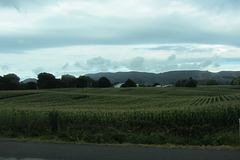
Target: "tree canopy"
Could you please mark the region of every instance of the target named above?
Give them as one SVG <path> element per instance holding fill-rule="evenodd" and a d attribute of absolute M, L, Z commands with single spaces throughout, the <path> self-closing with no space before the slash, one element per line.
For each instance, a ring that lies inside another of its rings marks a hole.
<path fill-rule="evenodd" d="M 216 79 L 209 79 L 207 80 L 206 81 L 206 85 L 218 85 L 218 81 L 217 83 Z"/>
<path fill-rule="evenodd" d="M 4 75 L 3 78 L 1 75 L 0 78 L 0 89 L 5 90 L 14 90 L 19 89 L 20 83 L 19 84 L 20 78 L 15 74 L 11 73 L 11 74 Z"/>
<path fill-rule="evenodd" d="M 184 79 L 178 80 L 175 84 L 176 87 L 197 87 L 197 81 L 195 80 L 191 77 L 188 79 Z"/>
<path fill-rule="evenodd" d="M 232 80 L 231 84 L 234 85 L 240 85 L 240 76 L 236 77 L 236 78 Z"/>
<path fill-rule="evenodd" d="M 98 81 L 98 87 L 103 88 L 111 87 L 112 86 L 110 80 L 109 79 L 105 77 L 101 77 Z"/>
<path fill-rule="evenodd" d="M 44 73 L 46 72 L 38 74 L 38 76 L 37 85 L 39 89 L 43 89 L 58 88 L 60 85 L 60 81 L 56 79 L 54 75 L 49 73 Z"/>
<path fill-rule="evenodd" d="M 61 87 L 66 88 L 75 88 L 76 86 L 76 77 L 71 75 L 65 74 L 67 75 L 62 75 L 61 78 Z"/>
<path fill-rule="evenodd" d="M 124 84 L 121 85 L 121 87 L 137 87 L 136 82 L 132 81 L 134 80 L 129 79 L 127 80 L 126 80 Z"/>

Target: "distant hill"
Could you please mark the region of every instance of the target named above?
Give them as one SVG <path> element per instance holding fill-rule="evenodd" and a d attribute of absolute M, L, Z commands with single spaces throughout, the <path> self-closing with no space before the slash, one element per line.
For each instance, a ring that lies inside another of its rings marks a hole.
<path fill-rule="evenodd" d="M 84 76 L 88 76 L 96 80 L 97 80 L 103 76 L 108 78 L 112 83 L 117 82 L 123 82 L 127 80 L 129 78 L 140 84 L 150 85 L 156 82 L 160 83 L 161 84 L 175 84 L 176 81 L 180 79 L 192 77 L 192 78 L 197 80 L 200 85 L 205 83 L 207 79 L 215 79 L 221 84 L 230 84 L 231 81 L 236 77 L 240 75 L 240 71 L 223 71 L 215 73 L 207 71 L 191 70 L 193 71 L 173 71 L 156 74 L 157 73 L 137 72 L 122 72 L 110 73 L 110 72 L 91 74 L 87 74 Z"/>
<path fill-rule="evenodd" d="M 37 79 L 33 78 L 30 78 L 26 79 L 20 82 L 24 83 L 33 82 L 37 83 Z"/>

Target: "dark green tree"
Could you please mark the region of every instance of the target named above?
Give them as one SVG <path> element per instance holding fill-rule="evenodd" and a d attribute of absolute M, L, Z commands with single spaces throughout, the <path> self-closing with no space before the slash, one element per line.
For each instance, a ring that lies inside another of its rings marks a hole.
<path fill-rule="evenodd" d="M 62 75 L 61 77 L 61 81 L 60 79 L 61 83 L 61 86 L 64 88 L 75 88 L 76 86 L 76 82 L 77 78 L 74 76 L 70 75 L 66 74 L 68 75 Z"/>
<path fill-rule="evenodd" d="M 98 86 L 98 82 L 94 80 L 88 76 L 84 76 L 84 77 L 87 82 L 87 87 L 97 87 Z"/>
<path fill-rule="evenodd" d="M 77 78 L 76 83 L 76 87 L 78 88 L 82 88 L 87 87 L 87 81 L 84 76 L 79 76 L 81 77 Z"/>
<path fill-rule="evenodd" d="M 3 90 L 4 88 L 4 79 L 1 75 L 0 77 L 0 90 Z"/>
<path fill-rule="evenodd" d="M 134 80 L 129 79 L 127 80 L 126 80 L 124 84 L 123 83 L 121 87 L 137 87 L 136 82 L 132 81 Z"/>
<path fill-rule="evenodd" d="M 206 81 L 206 85 L 218 85 L 218 81 L 217 83 L 216 79 L 209 79 L 207 80 Z"/>
<path fill-rule="evenodd" d="M 187 82 L 187 79 L 180 79 L 182 80 L 178 80 L 175 84 L 176 87 L 185 87 L 185 83 Z"/>
<path fill-rule="evenodd" d="M 153 85 L 153 87 L 155 87 L 161 84 L 157 83 L 156 81 Z"/>
<path fill-rule="evenodd" d="M 26 83 L 26 87 L 25 85 L 26 89 L 30 90 L 37 89 L 37 83 L 33 82 L 30 82 Z"/>
<path fill-rule="evenodd" d="M 240 76 L 236 77 L 236 78 L 232 80 L 231 84 L 234 85 L 240 85 Z"/>
<path fill-rule="evenodd" d="M 37 83 L 33 82 L 29 82 L 25 83 L 20 83 L 20 89 L 23 90 L 30 90 L 37 89 Z"/>
<path fill-rule="evenodd" d="M 178 80 L 175 84 L 176 87 L 197 87 L 197 81 L 195 80 L 191 77 L 188 79 L 184 79 Z"/>
<path fill-rule="evenodd" d="M 109 79 L 105 77 L 101 77 L 98 81 L 98 87 L 103 88 L 111 87 L 111 83 Z"/>
<path fill-rule="evenodd" d="M 11 73 L 11 74 L 4 75 L 3 77 L 0 77 L 0 88 L 4 90 L 14 90 L 19 89 L 20 83 L 19 84 L 20 78 L 15 74 Z"/>
<path fill-rule="evenodd" d="M 183 87 L 197 87 L 197 81 L 193 79 L 192 78 L 191 76 L 185 83 L 185 86 Z"/>
<path fill-rule="evenodd" d="M 39 89 L 47 89 L 56 88 L 60 87 L 60 80 L 57 80 L 53 74 L 47 73 L 43 72 L 45 73 L 42 73 L 38 74 L 38 76 L 37 85 Z"/>

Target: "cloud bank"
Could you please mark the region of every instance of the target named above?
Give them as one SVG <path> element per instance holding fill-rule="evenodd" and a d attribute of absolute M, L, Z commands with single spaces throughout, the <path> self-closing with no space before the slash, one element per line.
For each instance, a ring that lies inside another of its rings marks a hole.
<path fill-rule="evenodd" d="M 22 77 L 33 76 L 43 70 L 58 74 L 65 73 L 82 74 L 90 72 L 121 71 L 131 71 L 129 70 L 156 72 L 162 72 L 170 70 L 191 69 L 197 69 L 214 71 L 227 70 L 236 70 L 239 66 L 240 31 L 240 1 L 234 0 L 214 0 L 210 1 L 204 0 L 200 1 L 184 0 L 148 0 L 150 1 L 138 0 L 131 1 L 123 0 L 104 0 L 100 1 L 94 0 L 30 0 L 0 0 L 0 70 L 2 73 L 11 72 L 20 72 Z"/>

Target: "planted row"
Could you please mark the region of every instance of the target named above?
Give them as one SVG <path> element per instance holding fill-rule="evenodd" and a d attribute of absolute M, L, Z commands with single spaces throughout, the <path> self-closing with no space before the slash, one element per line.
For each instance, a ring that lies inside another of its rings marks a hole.
<path fill-rule="evenodd" d="M 182 109 L 176 109 L 152 111 L 87 111 L 79 111 L 75 112 L 67 111 L 59 111 L 55 110 L 51 111 L 15 110 L 2 110 L 0 113 L 0 131 L 1 135 L 14 137 L 21 136 L 36 136 L 51 137 L 56 137 L 63 140 L 72 141 L 80 141 L 100 143 L 104 142 L 119 143 L 162 143 L 179 143 L 178 139 L 182 139 L 182 143 L 195 144 L 202 144 L 204 137 L 210 136 L 219 135 L 223 131 L 233 133 L 238 125 L 238 117 L 240 117 L 240 107 L 236 105 L 237 106 L 222 107 L 216 106 L 191 109 L 190 108 Z M 229 143 L 230 146 L 236 143 L 229 139 L 226 141 L 219 141 L 219 145 Z M 213 143 L 211 141 L 208 142 L 204 142 L 205 145 Z M 160 139 L 157 141 L 151 141 L 155 139 Z M 194 141 L 189 141 L 189 139 L 194 139 Z M 146 139 L 150 139 L 147 142 Z M 232 138 L 237 138 L 233 136 Z"/>

